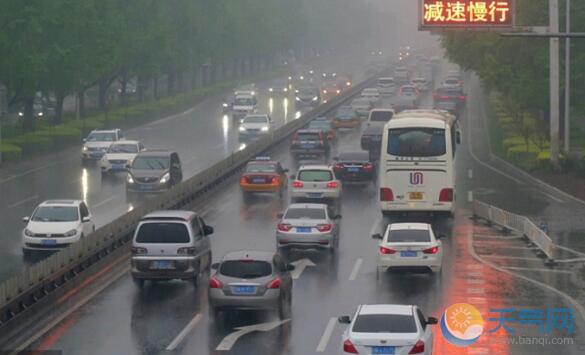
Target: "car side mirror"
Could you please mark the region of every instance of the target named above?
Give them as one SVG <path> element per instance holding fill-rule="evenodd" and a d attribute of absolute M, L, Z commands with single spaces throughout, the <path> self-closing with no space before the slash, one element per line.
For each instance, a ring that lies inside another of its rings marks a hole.
<path fill-rule="evenodd" d="M 334 216 L 334 219 L 341 219 L 342 217 L 342 215 L 338 214 Z"/>
<path fill-rule="evenodd" d="M 215 263 L 211 264 L 211 269 L 213 270 L 217 270 L 219 268 L 220 264 L 221 263 Z"/>
<path fill-rule="evenodd" d="M 374 239 L 382 240 L 383 238 L 381 234 L 377 233 L 375 234 L 373 234 L 372 237 Z"/>
<path fill-rule="evenodd" d="M 86 143 L 87 141 L 86 137 L 85 139 L 84 137 L 82 140 L 83 143 Z"/>
<path fill-rule="evenodd" d="M 428 317 L 427 321 L 425 322 L 430 325 L 434 325 L 438 323 L 438 319 L 434 317 Z"/>
<path fill-rule="evenodd" d="M 457 130 L 456 133 L 456 142 L 457 144 L 461 144 L 462 142 L 462 134 L 460 130 Z"/>
<path fill-rule="evenodd" d="M 447 236 L 444 234 L 440 234 L 435 238 L 440 239 L 445 239 Z"/>
<path fill-rule="evenodd" d="M 30 217 L 28 216 L 24 216 L 26 217 L 22 217 L 24 218 L 22 219 L 24 223 L 28 223 L 30 221 Z"/>
<path fill-rule="evenodd" d="M 350 316 L 345 315 L 343 316 L 338 317 L 338 322 L 341 324 L 349 324 L 351 323 L 351 319 Z"/>
<path fill-rule="evenodd" d="M 90 222 L 91 220 L 89 216 L 84 217 L 82 218 L 82 222 L 85 223 Z"/>
<path fill-rule="evenodd" d="M 282 219 L 284 217 L 284 213 L 281 212 L 276 214 L 277 218 Z"/>
<path fill-rule="evenodd" d="M 210 235 L 214 233 L 214 228 L 210 226 L 204 225 L 203 228 L 203 234 L 207 236 L 208 235 Z"/>

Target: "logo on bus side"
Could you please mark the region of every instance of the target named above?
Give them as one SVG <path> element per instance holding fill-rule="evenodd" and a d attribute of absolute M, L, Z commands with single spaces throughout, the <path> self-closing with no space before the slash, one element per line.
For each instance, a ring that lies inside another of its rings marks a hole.
<path fill-rule="evenodd" d="M 425 182 L 424 181 L 423 173 L 419 172 L 411 172 L 410 175 L 410 184 L 413 185 L 421 185 Z"/>

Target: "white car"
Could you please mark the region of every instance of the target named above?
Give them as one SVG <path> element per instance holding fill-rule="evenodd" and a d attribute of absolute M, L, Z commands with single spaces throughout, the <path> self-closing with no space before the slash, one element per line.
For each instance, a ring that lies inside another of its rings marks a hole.
<path fill-rule="evenodd" d="M 292 182 L 291 197 L 293 202 L 304 200 L 337 200 L 341 197 L 342 187 L 341 181 L 337 179 L 332 167 L 327 165 L 308 165 L 300 167 L 298 173 L 292 177 Z"/>
<path fill-rule="evenodd" d="M 443 255 L 442 244 L 440 240 L 443 236 L 435 236 L 431 225 L 426 223 L 394 223 L 388 225 L 383 237 L 378 234 L 373 236 L 376 239 L 381 239 L 378 250 L 377 257 L 377 274 L 380 272 L 385 272 L 389 269 L 415 269 L 420 268 L 430 270 L 435 273 L 441 270 L 442 261 Z"/>
<path fill-rule="evenodd" d="M 144 150 L 144 146 L 141 142 L 128 140 L 129 141 L 119 141 L 112 144 L 100 161 L 101 174 L 105 174 L 113 172 L 127 171 L 127 167 L 133 160 L 140 151 Z"/>
<path fill-rule="evenodd" d="M 343 335 L 340 354 L 384 354 L 407 355 L 414 354 L 431 355 L 433 351 L 433 333 L 429 325 L 437 324 L 438 320 L 432 317 L 426 318 L 420 309 L 413 305 L 401 305 L 379 304 L 377 305 L 359 305 L 353 318 L 346 316 L 339 317 L 339 322 L 348 326 Z"/>
<path fill-rule="evenodd" d="M 36 250 L 54 250 L 62 248 L 76 242 L 95 231 L 95 225 L 92 219 L 92 215 L 84 201 L 78 200 L 49 200 L 40 204 L 34 211 L 31 217 L 23 217 L 23 221 L 27 224 L 22 233 L 23 247 L 23 252 L 25 256 Z"/>
<path fill-rule="evenodd" d="M 371 110 L 368 116 L 367 125 L 370 126 L 383 126 L 391 120 L 395 115 L 395 110 L 391 108 L 379 108 Z"/>
<path fill-rule="evenodd" d="M 361 97 L 369 100 L 370 102 L 375 103 L 379 101 L 380 97 L 380 93 L 378 89 L 376 88 L 365 88 L 361 93 Z"/>
<path fill-rule="evenodd" d="M 424 92 L 428 91 L 430 89 L 430 85 L 429 81 L 425 78 L 421 77 L 416 77 L 411 80 L 411 85 L 415 86 L 419 91 Z"/>
<path fill-rule="evenodd" d="M 396 89 L 396 85 L 395 81 L 393 77 L 382 77 L 378 79 L 377 86 L 378 90 L 381 95 L 391 95 L 395 94 Z"/>
<path fill-rule="evenodd" d="M 373 107 L 372 103 L 369 99 L 363 98 L 356 98 L 351 102 L 351 106 L 354 111 L 361 117 L 367 117 L 370 111 Z"/>
<path fill-rule="evenodd" d="M 94 130 L 83 140 L 84 144 L 82 148 L 81 156 L 83 161 L 90 160 L 101 160 L 112 143 L 116 142 L 123 139 L 123 135 L 121 129 L 114 129 L 110 130 Z"/>
<path fill-rule="evenodd" d="M 244 117 L 241 121 L 239 128 L 239 137 L 252 137 L 257 136 L 261 134 L 266 134 L 270 132 L 272 124 L 272 120 L 270 116 L 266 114 L 252 114 Z"/>

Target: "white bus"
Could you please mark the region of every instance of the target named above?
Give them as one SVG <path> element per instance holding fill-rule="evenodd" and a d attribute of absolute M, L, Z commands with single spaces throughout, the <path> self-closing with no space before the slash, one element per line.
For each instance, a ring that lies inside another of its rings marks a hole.
<path fill-rule="evenodd" d="M 455 154 L 457 145 L 461 143 L 461 137 L 456 118 L 445 111 L 433 110 L 407 110 L 396 115 L 385 125 L 382 140 L 382 149 L 380 159 L 379 179 L 380 185 L 380 205 L 383 214 L 388 215 L 397 212 L 423 212 L 453 214 L 455 205 Z"/>

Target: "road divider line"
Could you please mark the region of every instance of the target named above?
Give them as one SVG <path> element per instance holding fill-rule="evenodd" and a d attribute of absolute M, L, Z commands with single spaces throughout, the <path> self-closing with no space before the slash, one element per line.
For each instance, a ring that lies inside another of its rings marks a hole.
<path fill-rule="evenodd" d="M 473 202 L 474 197 L 473 196 L 473 191 L 469 190 L 468 193 L 468 202 L 471 202 L 469 203 Z"/>
<path fill-rule="evenodd" d="M 193 329 L 202 318 L 202 314 L 201 313 L 197 313 L 193 318 L 186 326 L 177 336 L 166 348 L 167 351 L 172 351 L 176 349 L 176 348 Z"/>
<path fill-rule="evenodd" d="M 356 279 L 359 272 L 361 266 L 363 262 L 363 259 L 359 258 L 358 258 L 355 263 L 351 273 L 349 277 L 349 280 L 352 281 Z"/>
<path fill-rule="evenodd" d="M 468 171 L 468 177 L 469 179 L 473 179 L 473 169 L 470 168 Z"/>
<path fill-rule="evenodd" d="M 118 197 L 116 196 L 112 196 L 108 198 L 100 202 L 99 202 L 92 206 L 94 208 L 98 208 L 116 199 Z"/>
<path fill-rule="evenodd" d="M 529 271 L 541 272 L 558 273 L 572 274 L 574 273 L 572 271 L 551 269 L 539 268 L 519 267 L 503 267 L 508 270 Z"/>
<path fill-rule="evenodd" d="M 497 255 L 493 255 L 477 254 L 479 255 L 483 258 L 493 259 L 514 260 L 535 261 L 543 262 L 541 261 L 544 260 L 536 257 L 523 257 L 509 256 Z"/>
<path fill-rule="evenodd" d="M 13 208 L 21 205 L 34 200 L 38 199 L 39 197 L 38 195 L 34 195 L 34 196 L 29 197 L 19 201 L 9 206 L 9 208 Z"/>
<path fill-rule="evenodd" d="M 328 344 L 331 337 L 337 321 L 336 317 L 330 317 L 329 321 L 321 338 L 316 349 L 316 352 L 324 352 Z"/>

